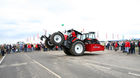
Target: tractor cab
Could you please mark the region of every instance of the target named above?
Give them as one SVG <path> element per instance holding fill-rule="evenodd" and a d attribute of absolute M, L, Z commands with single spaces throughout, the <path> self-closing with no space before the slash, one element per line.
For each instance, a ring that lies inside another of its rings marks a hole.
<path fill-rule="evenodd" d="M 95 32 L 88 32 L 90 33 L 85 33 L 81 36 L 81 40 L 90 39 L 88 40 L 95 39 Z"/>
<path fill-rule="evenodd" d="M 76 37 L 79 39 L 81 39 L 81 35 L 83 34 L 73 29 L 71 29 L 66 31 L 65 31 L 64 35 L 65 39 L 66 40 L 70 39 L 72 36 L 72 32 L 75 32 Z"/>
<path fill-rule="evenodd" d="M 81 38 L 81 41 L 82 39 L 85 43 L 86 44 L 100 44 L 98 40 L 97 40 L 95 36 L 95 32 L 91 32 L 87 33 L 84 33 Z"/>

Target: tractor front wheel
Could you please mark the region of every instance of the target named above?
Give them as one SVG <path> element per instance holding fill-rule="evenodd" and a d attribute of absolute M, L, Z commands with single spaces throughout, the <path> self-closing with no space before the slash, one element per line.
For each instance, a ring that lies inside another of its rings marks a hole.
<path fill-rule="evenodd" d="M 74 44 L 73 42 L 70 50 L 71 54 L 75 56 L 79 56 L 83 55 L 85 50 L 85 46 L 83 42 L 81 41 L 75 41 Z"/>
<path fill-rule="evenodd" d="M 57 33 L 53 33 L 50 38 L 50 42 L 55 45 L 60 46 L 62 45 L 65 39 L 63 34 L 59 32 L 55 32 Z"/>

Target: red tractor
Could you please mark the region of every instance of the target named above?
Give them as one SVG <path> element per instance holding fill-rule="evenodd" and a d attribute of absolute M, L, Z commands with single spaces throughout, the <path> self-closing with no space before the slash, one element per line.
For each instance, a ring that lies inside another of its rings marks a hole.
<path fill-rule="evenodd" d="M 71 29 L 72 30 L 65 31 L 65 33 L 59 32 L 61 31 L 56 32 L 51 35 L 49 41 L 50 39 L 50 43 L 56 46 L 61 46 L 63 49 L 65 54 L 70 55 L 78 56 L 83 55 L 85 51 L 93 52 L 94 51 L 104 51 L 104 46 L 100 45 L 99 41 L 95 38 L 95 32 L 91 32 L 83 34 L 75 30 Z"/>

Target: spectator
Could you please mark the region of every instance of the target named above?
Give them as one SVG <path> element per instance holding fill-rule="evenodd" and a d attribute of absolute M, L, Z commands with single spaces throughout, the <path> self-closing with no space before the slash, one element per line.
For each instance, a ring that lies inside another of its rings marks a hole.
<path fill-rule="evenodd" d="M 38 50 L 38 44 L 35 45 L 36 50 Z"/>
<path fill-rule="evenodd" d="M 18 43 L 16 46 L 16 52 L 19 52 L 19 48 L 20 48 Z"/>
<path fill-rule="evenodd" d="M 119 50 L 118 49 L 118 42 L 115 42 L 115 51 Z"/>
<path fill-rule="evenodd" d="M 130 48 L 130 52 L 131 54 L 135 54 L 135 42 L 131 41 Z"/>
<path fill-rule="evenodd" d="M 24 52 L 27 52 L 27 44 L 24 44 Z"/>
<path fill-rule="evenodd" d="M 126 51 L 128 55 L 129 54 L 130 42 L 127 40 L 126 39 L 125 46 L 125 53 Z"/>
<path fill-rule="evenodd" d="M 110 45 L 110 50 L 113 50 L 113 42 L 111 42 Z"/>
<path fill-rule="evenodd" d="M 111 42 L 107 42 L 106 47 L 109 51 L 110 43 Z"/>
<path fill-rule="evenodd" d="M 140 41 L 139 39 L 137 46 L 138 44 L 139 54 L 140 56 Z"/>
<path fill-rule="evenodd" d="M 56 50 L 58 50 L 58 46 L 56 46 Z"/>
<path fill-rule="evenodd" d="M 34 51 L 34 47 L 32 43 L 31 45 L 32 51 Z"/>
<path fill-rule="evenodd" d="M 15 52 L 16 50 L 16 46 L 14 45 L 12 45 L 12 52 Z"/>
<path fill-rule="evenodd" d="M 115 46 L 114 48 L 115 42 L 112 42 L 113 51 L 114 49 L 115 51 Z"/>
<path fill-rule="evenodd" d="M 31 52 L 32 50 L 31 44 L 28 44 L 28 52 Z"/>
<path fill-rule="evenodd" d="M 23 50 L 23 44 L 19 44 L 19 52 L 22 52 Z"/>
<path fill-rule="evenodd" d="M 5 53 L 5 49 L 3 44 L 1 47 L 1 53 L 3 57 Z"/>
<path fill-rule="evenodd" d="M 11 51 L 11 46 L 10 45 L 6 45 L 6 51 L 9 55 Z"/>
<path fill-rule="evenodd" d="M 125 42 L 123 40 L 122 47 L 122 51 L 125 52 Z"/>
<path fill-rule="evenodd" d="M 41 45 L 39 43 L 38 45 L 38 51 L 42 50 L 41 49 Z"/>

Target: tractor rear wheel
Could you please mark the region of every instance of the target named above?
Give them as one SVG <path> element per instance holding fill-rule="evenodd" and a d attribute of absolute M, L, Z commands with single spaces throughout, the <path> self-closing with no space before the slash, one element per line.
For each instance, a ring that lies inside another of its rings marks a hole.
<path fill-rule="evenodd" d="M 73 42 L 70 50 L 71 54 L 75 56 L 79 56 L 83 55 L 85 50 L 85 46 L 83 42 L 81 41 L 75 41 L 74 44 Z"/>
<path fill-rule="evenodd" d="M 65 47 L 63 47 L 64 53 L 67 55 L 73 55 L 71 54 L 69 49 Z"/>
<path fill-rule="evenodd" d="M 63 43 L 65 39 L 63 34 L 59 32 L 55 32 L 57 33 L 53 33 L 50 38 L 50 42 L 55 45 L 61 46 Z"/>

